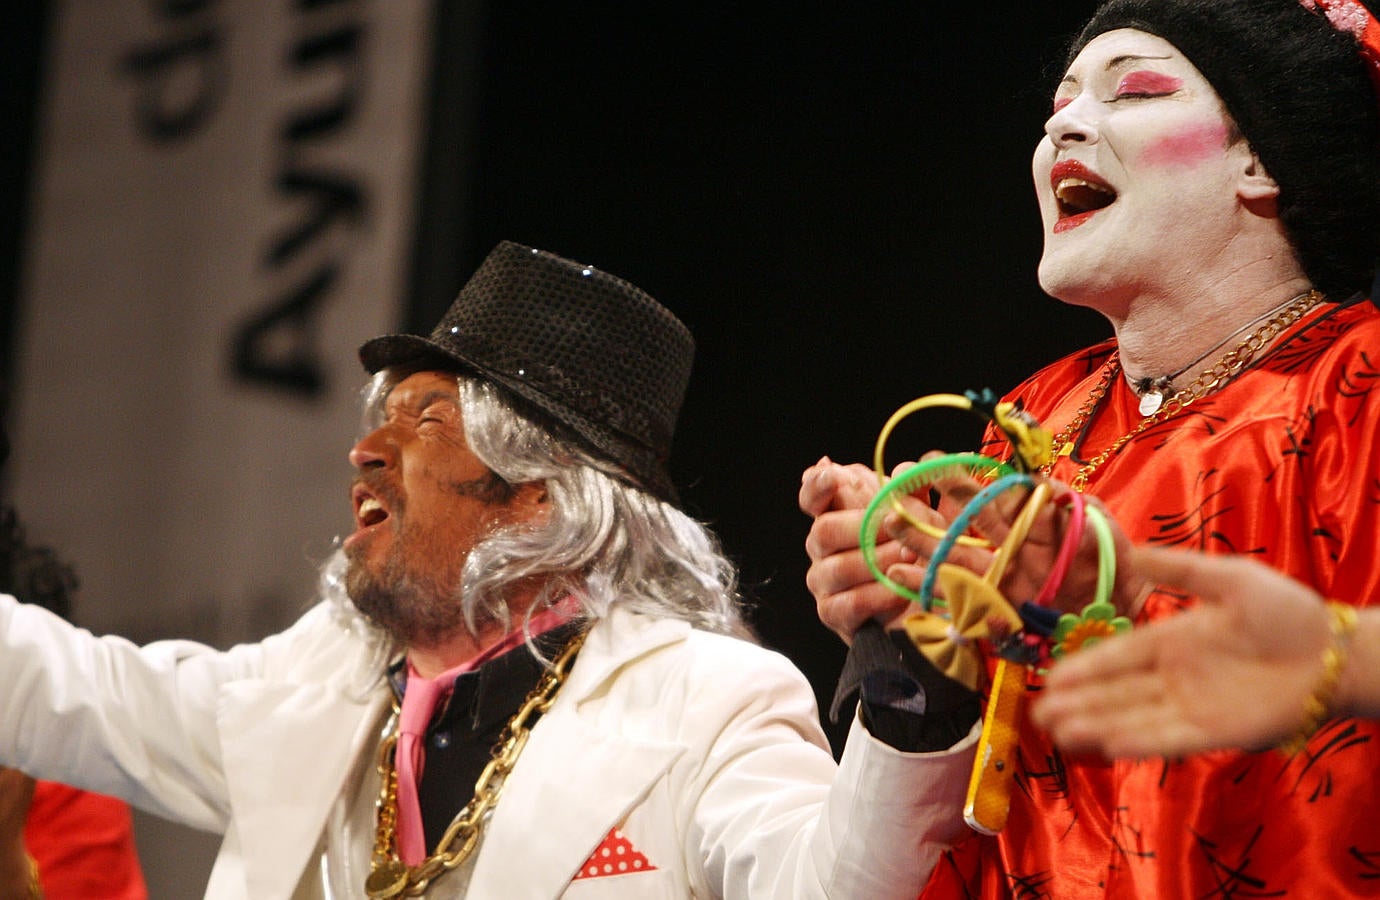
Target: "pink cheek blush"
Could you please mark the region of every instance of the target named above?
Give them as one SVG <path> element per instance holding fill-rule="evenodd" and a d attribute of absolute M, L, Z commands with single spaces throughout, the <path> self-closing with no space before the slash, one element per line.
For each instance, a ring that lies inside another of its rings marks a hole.
<path fill-rule="evenodd" d="M 1148 145 L 1140 157 L 1141 162 L 1153 166 L 1167 168 L 1190 168 L 1202 162 L 1220 156 L 1226 147 L 1228 130 L 1225 122 L 1215 121 L 1189 127 L 1158 139 Z"/>

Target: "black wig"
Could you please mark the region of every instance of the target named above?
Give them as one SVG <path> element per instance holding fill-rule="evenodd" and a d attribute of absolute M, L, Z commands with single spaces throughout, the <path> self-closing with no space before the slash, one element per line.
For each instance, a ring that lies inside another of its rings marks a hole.
<path fill-rule="evenodd" d="M 1380 116 L 1375 89 L 1351 35 L 1338 32 L 1321 16 L 1290 0 L 1111 0 L 1103 4 L 1071 45 L 1066 64 L 1098 34 L 1123 27 L 1161 36 L 1182 52 L 1214 87 L 1235 124 L 1279 187 L 1279 215 L 1302 268 L 1317 289 L 1338 300 L 1369 290 L 1380 251 Z"/>

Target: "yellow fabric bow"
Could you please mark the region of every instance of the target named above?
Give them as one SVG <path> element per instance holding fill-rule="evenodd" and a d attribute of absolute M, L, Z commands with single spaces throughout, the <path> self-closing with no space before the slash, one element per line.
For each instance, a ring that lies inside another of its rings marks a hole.
<path fill-rule="evenodd" d="M 936 579 L 948 608 L 948 616 L 920 612 L 905 619 L 903 625 L 912 643 L 946 675 L 976 690 L 983 671 L 983 662 L 975 644 L 977 640 L 992 637 L 988 623 L 994 619 L 1006 622 L 1011 633 L 1023 627 L 1019 616 L 996 587 L 972 571 L 954 564 L 944 563 L 938 567 Z"/>
<path fill-rule="evenodd" d="M 904 620 L 903 626 L 914 645 L 944 673 L 976 691 L 983 672 L 983 661 L 975 645 L 976 640 L 992 637 L 988 623 L 995 619 L 1007 623 L 1009 633 L 1018 631 L 1023 627 L 1020 617 L 997 587 L 1011 559 L 1026 537 L 1036 517 L 1051 496 L 1049 484 L 1042 482 L 1034 487 L 993 558 L 986 573 L 982 576 L 955 564 L 941 563 L 935 573 L 940 595 L 945 597 L 947 617 L 921 612 Z"/>

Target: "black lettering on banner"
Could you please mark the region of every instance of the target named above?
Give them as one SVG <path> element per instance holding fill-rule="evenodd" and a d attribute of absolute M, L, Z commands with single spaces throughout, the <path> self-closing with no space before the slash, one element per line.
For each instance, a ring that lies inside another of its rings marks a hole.
<path fill-rule="evenodd" d="M 233 346 L 234 373 L 241 379 L 313 398 L 325 391 L 326 379 L 318 343 L 318 321 L 345 266 L 349 241 L 332 236 L 342 228 L 357 232 L 366 222 L 367 200 L 361 176 L 307 161 L 311 146 L 342 134 L 353 122 L 363 96 L 364 70 L 362 55 L 364 32 L 360 24 L 336 22 L 301 36 L 292 47 L 288 57 L 293 75 L 317 75 L 321 66 L 332 65 L 337 75 L 328 98 L 290 113 L 280 129 L 282 167 L 273 180 L 276 196 L 301 212 L 297 220 L 270 241 L 263 263 L 270 274 L 299 269 L 308 271 L 281 294 L 267 299 L 265 309 L 250 316 L 237 330 Z M 296 9 L 307 11 L 330 5 L 341 5 L 340 0 L 297 0 Z"/>
<path fill-rule="evenodd" d="M 319 304 L 336 282 L 340 266 L 329 261 L 319 267 L 268 309 L 255 315 L 240 328 L 234 350 L 234 369 L 239 377 L 310 397 L 319 396 L 326 386 L 319 355 L 315 351 L 315 317 Z"/>
<path fill-rule="evenodd" d="M 134 116 L 139 131 L 155 143 L 172 143 L 201 131 L 218 108 L 226 90 L 228 78 L 223 36 L 219 23 L 209 14 L 214 0 L 163 0 L 153 4 L 154 13 L 163 29 L 159 37 L 127 54 L 121 63 L 121 71 L 135 80 Z"/>

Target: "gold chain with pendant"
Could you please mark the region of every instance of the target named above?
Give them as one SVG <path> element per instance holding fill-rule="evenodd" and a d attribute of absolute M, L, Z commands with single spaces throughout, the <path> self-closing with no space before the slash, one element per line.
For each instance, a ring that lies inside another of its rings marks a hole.
<path fill-rule="evenodd" d="M 501 734 L 490 759 L 476 782 L 474 796 L 450 823 L 433 853 L 415 867 L 409 867 L 398 858 L 394 844 L 397 824 L 397 775 L 395 763 L 398 714 L 396 707 L 380 748 L 378 769 L 382 782 L 376 815 L 376 838 L 371 861 L 371 872 L 364 885 L 369 898 L 420 897 L 436 878 L 462 864 L 474 851 L 488 815 L 496 804 L 507 777 L 513 768 L 529 737 L 534 717 L 547 712 L 564 681 L 574 657 L 584 642 L 586 631 L 576 634 L 545 672 Z"/>
<path fill-rule="evenodd" d="M 1308 311 L 1325 298 L 1319 291 L 1311 290 L 1297 297 L 1238 345 L 1226 353 L 1211 367 L 1200 373 L 1193 382 L 1167 399 L 1159 409 L 1143 418 L 1133 430 L 1120 437 L 1082 466 L 1071 479 L 1070 486 L 1081 493 L 1095 471 L 1120 451 L 1126 444 L 1151 427 L 1164 421 L 1220 387 L 1240 373 L 1254 358 L 1259 351 L 1270 344 L 1282 331 L 1297 321 Z M 1068 425 L 1052 439 L 1057 455 L 1040 469 L 1043 474 L 1049 475 L 1058 457 L 1068 455 L 1072 452 L 1074 442 L 1084 429 L 1120 370 L 1119 359 L 1115 351 L 1105 365 L 1106 371 Z"/>

